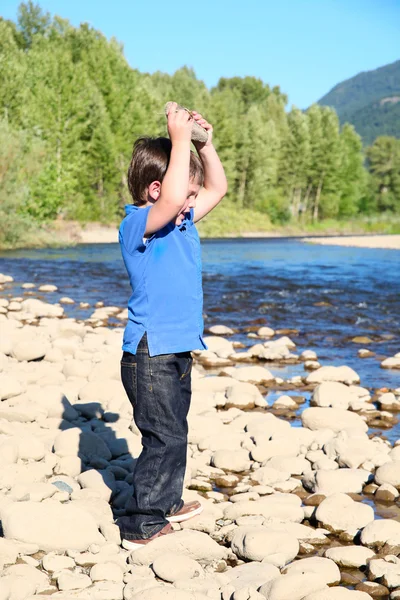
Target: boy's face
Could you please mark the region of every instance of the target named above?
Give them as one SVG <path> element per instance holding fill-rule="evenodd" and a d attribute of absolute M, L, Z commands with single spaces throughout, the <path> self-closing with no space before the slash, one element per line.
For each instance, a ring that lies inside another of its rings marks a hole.
<path fill-rule="evenodd" d="M 191 180 L 188 187 L 188 193 L 186 201 L 184 205 L 181 210 L 177 216 L 175 221 L 175 225 L 180 225 L 183 221 L 185 217 L 185 213 L 189 211 L 191 208 L 195 208 L 196 204 L 196 200 L 199 192 L 201 188 L 201 185 L 195 181 Z"/>

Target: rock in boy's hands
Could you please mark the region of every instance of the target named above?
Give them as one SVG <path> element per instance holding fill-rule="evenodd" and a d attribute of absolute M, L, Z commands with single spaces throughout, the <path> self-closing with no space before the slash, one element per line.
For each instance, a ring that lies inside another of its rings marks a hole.
<path fill-rule="evenodd" d="M 177 103 L 172 103 L 169 110 L 167 120 L 168 131 L 172 144 L 182 141 L 188 141 L 190 144 L 193 119 L 190 113 L 184 110 L 177 110 Z"/>
<path fill-rule="evenodd" d="M 199 142 L 193 142 L 197 149 L 201 149 L 205 146 L 208 146 L 212 144 L 213 127 L 201 114 L 196 112 L 197 111 L 192 111 L 193 119 L 202 127 L 207 131 L 208 135 L 207 142 L 203 143 Z"/>

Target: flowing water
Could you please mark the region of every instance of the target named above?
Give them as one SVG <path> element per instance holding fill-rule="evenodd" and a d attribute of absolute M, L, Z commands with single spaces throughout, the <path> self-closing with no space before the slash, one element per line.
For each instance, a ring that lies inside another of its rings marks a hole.
<path fill-rule="evenodd" d="M 307 244 L 297 239 L 230 240 L 206 240 L 202 242 L 205 325 L 226 324 L 238 331 L 233 338 L 249 345 L 255 342 L 247 337 L 248 330 L 265 324 L 275 329 L 295 329 L 298 333 L 290 333 L 299 353 L 305 349 L 315 350 L 321 363 L 336 365 L 346 364 L 358 371 L 363 386 L 374 389 L 381 387 L 400 388 L 400 371 L 380 369 L 381 360 L 400 351 L 400 251 L 394 250 L 336 247 Z M 118 244 L 90 244 L 66 248 L 10 251 L 0 253 L 0 272 L 14 276 L 14 284 L 0 293 L 4 296 L 22 296 L 28 293 L 19 286 L 23 281 L 37 284 L 54 283 L 59 289 L 54 293 L 33 292 L 34 296 L 56 303 L 62 296 L 72 297 L 77 304 L 64 306 L 67 315 L 82 318 L 90 317 L 95 302 L 102 301 L 107 305 L 126 306 L 130 291 Z M 376 354 L 373 358 L 360 359 L 357 354 L 360 345 L 351 341 L 356 336 L 366 336 L 373 341 L 366 346 Z M 302 365 L 270 367 L 273 373 L 285 378 L 304 373 Z M 400 436 L 400 428 L 396 427 L 385 434 L 393 441 Z M 81 301 L 91 303 L 91 309 L 79 309 Z"/>

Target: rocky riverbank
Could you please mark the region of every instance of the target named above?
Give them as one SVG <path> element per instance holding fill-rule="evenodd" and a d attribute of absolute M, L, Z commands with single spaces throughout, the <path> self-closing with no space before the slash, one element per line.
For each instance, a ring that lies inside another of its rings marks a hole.
<path fill-rule="evenodd" d="M 97 305 L 85 322 L 66 317 L 63 307 L 74 300 L 66 297 L 56 305 L 36 299 L 36 288 L 24 283 L 25 296 L 13 297 L 11 276 L 0 276 L 0 516 L 4 535 L 0 540 L 0 600 L 30 600 L 50 595 L 55 599 L 150 600 L 264 600 L 359 600 L 371 598 L 400 599 L 400 439 L 390 444 L 383 434 L 397 423 L 400 410 L 400 389 L 366 390 L 354 369 L 320 364 L 317 354 L 309 350 L 298 354 L 293 340 L 266 327 L 250 333 L 248 348 L 235 341 L 235 332 L 224 326 L 209 328 L 208 351 L 195 354 L 187 468 L 184 499 L 199 499 L 205 508 L 201 515 L 175 528 L 179 531 L 132 553 L 122 550 L 114 517 L 125 514 L 125 505 L 132 492 L 132 473 L 141 447 L 140 438 L 132 422 L 132 410 L 120 382 L 119 365 L 123 327 L 127 314 L 121 307 Z M 304 374 L 284 380 L 271 374 L 270 366 L 294 364 L 304 367 Z M 400 368 L 400 354 L 382 361 L 383 368 Z M 41 294 L 54 287 L 39 287 Z M 303 409 L 307 397 L 311 396 L 310 405 Z M 122 326 L 110 326 L 116 318 Z"/>

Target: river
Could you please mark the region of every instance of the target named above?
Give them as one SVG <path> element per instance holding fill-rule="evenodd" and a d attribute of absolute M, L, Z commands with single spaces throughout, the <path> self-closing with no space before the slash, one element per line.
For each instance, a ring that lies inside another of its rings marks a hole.
<path fill-rule="evenodd" d="M 400 350 L 400 251 L 390 250 L 310 245 L 294 239 L 206 240 L 202 242 L 205 326 L 222 323 L 239 330 L 234 337 L 248 345 L 253 342 L 247 336 L 247 328 L 264 323 L 275 329 L 297 329 L 299 334 L 290 334 L 300 350 L 315 349 L 322 364 L 348 364 L 361 375 L 361 384 L 367 387 L 400 387 L 400 372 L 380 369 L 381 357 L 391 356 Z M 0 252 L 0 272 L 13 275 L 15 282 L 11 293 L 17 296 L 27 293 L 19 287 L 22 282 L 53 283 L 59 287 L 56 293 L 34 293 L 38 297 L 55 303 L 63 296 L 73 297 L 77 304 L 65 307 L 66 315 L 87 318 L 94 309 L 79 309 L 80 301 L 125 307 L 129 296 L 129 286 L 118 244 L 90 244 L 58 249 L 26 249 Z M 367 336 L 374 341 L 367 347 L 377 355 L 367 359 L 358 358 L 357 351 L 361 346 L 351 341 L 355 336 Z M 285 377 L 302 372 L 301 365 L 271 370 Z M 9 295 L 10 289 L 1 293 Z"/>

